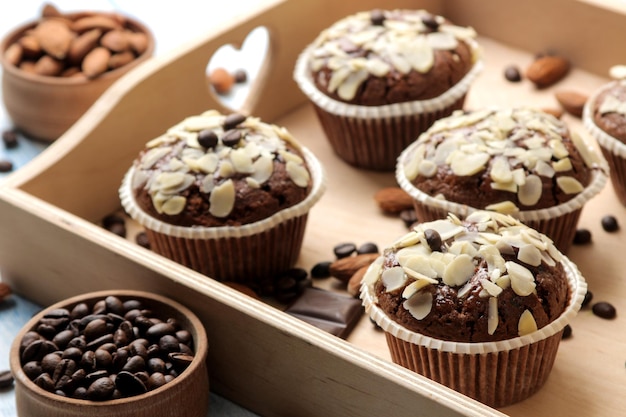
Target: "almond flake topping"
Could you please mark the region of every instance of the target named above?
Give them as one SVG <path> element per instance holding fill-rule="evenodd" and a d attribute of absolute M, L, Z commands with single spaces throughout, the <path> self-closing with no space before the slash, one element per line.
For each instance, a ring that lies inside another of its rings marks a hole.
<path fill-rule="evenodd" d="M 381 278 L 386 288 L 386 292 L 391 292 L 403 287 L 407 280 L 403 267 L 393 267 L 385 270 L 382 274 Z"/>
<path fill-rule="evenodd" d="M 488 334 L 493 335 L 499 323 L 498 307 L 497 298 L 495 297 L 490 297 L 489 301 L 488 316 Z"/>
<path fill-rule="evenodd" d="M 537 325 L 535 320 L 532 314 L 529 310 L 525 310 L 521 315 L 518 324 L 518 330 L 519 336 L 523 336 L 531 333 L 537 330 Z"/>
<path fill-rule="evenodd" d="M 403 303 L 403 307 L 410 312 L 412 316 L 419 320 L 423 319 L 429 314 L 432 309 L 432 305 L 433 299 L 431 293 L 427 292 L 420 291 L 413 295 Z"/>
<path fill-rule="evenodd" d="M 211 206 L 209 210 L 212 215 L 216 217 L 226 217 L 231 211 L 235 202 L 235 188 L 232 180 L 228 179 L 221 184 L 215 187 L 211 193 L 210 198 L 210 202 Z"/>

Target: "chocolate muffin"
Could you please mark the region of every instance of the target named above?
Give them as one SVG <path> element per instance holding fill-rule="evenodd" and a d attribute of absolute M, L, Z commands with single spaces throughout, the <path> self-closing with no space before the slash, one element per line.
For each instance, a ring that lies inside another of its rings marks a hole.
<path fill-rule="evenodd" d="M 456 26 L 445 18 L 422 10 L 365 10 L 346 17 L 321 32 L 299 58 L 294 76 L 300 87 L 312 102 L 332 147 L 342 159 L 358 167 L 380 170 L 393 170 L 399 152 L 439 118 L 450 114 L 453 110 L 462 108 L 470 84 L 480 70 L 479 49 L 475 41 L 476 33 L 472 28 Z"/>
<path fill-rule="evenodd" d="M 583 122 L 585 127 L 597 141 L 600 149 L 609 164 L 612 187 L 621 204 L 626 206 L 626 80 L 616 80 L 605 85 L 596 92 L 586 103 L 583 114 Z"/>
<path fill-rule="evenodd" d="M 238 114 L 224 115 L 212 110 L 199 115 L 188 117 L 162 135 L 148 142 L 125 177 L 120 192 L 122 203 L 128 214 L 145 228 L 151 248 L 157 252 L 218 280 L 252 283 L 263 277 L 271 277 L 292 267 L 297 260 L 303 239 L 308 212 L 319 199 L 324 190 L 323 171 L 317 159 L 294 139 L 285 128 L 265 123 L 259 119 Z"/>
<path fill-rule="evenodd" d="M 526 226 L 511 216 L 489 211 L 475 211 L 463 221 L 451 214 L 444 219 L 421 223 L 384 250 L 382 255 L 369 268 L 362 281 L 361 296 L 368 316 L 384 330 L 392 361 L 493 407 L 506 406 L 529 397 L 544 384 L 553 365 L 563 330 L 579 310 L 586 291 L 586 284 L 575 265 L 560 253 L 549 238 Z"/>
<path fill-rule="evenodd" d="M 492 109 L 456 113 L 438 121 L 403 152 L 396 173 L 399 184 L 414 197 L 417 217 L 423 220 L 442 218 L 448 211 L 463 216 L 475 209 L 487 209 L 514 215 L 524 222 L 539 219 L 549 221 L 567 212 L 578 214 L 583 204 L 605 184 L 606 163 L 578 135 L 570 131 L 565 123 L 551 115 L 531 108 Z M 565 252 L 571 242 L 578 217 L 569 220 L 563 230 L 553 226 L 546 228 L 539 224 L 528 224 L 554 239 L 561 250 Z M 563 236 L 555 235 L 554 231 L 568 234 Z"/>

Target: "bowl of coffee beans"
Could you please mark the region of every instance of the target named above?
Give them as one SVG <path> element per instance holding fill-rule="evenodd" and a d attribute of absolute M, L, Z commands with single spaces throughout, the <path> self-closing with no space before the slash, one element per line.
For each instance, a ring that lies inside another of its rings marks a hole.
<path fill-rule="evenodd" d="M 153 55 L 155 42 L 153 34 L 144 24 L 133 18 L 114 13 L 90 11 L 63 13 L 50 4 L 45 4 L 36 20 L 24 24 L 7 33 L 0 44 L 0 60 L 2 67 L 2 80 L 3 100 L 8 114 L 16 128 L 29 137 L 49 142 L 55 140 L 74 124 L 111 84 Z"/>
<path fill-rule="evenodd" d="M 73 297 L 50 306 L 37 314 L 21 329 L 11 346 L 10 365 L 15 381 L 16 408 L 19 416 L 73 416 L 123 417 L 127 416 L 150 417 L 166 416 L 206 417 L 209 405 L 209 382 L 206 362 L 208 349 L 207 337 L 203 325 L 194 313 L 184 306 L 163 296 L 147 292 L 118 290 L 93 292 Z"/>

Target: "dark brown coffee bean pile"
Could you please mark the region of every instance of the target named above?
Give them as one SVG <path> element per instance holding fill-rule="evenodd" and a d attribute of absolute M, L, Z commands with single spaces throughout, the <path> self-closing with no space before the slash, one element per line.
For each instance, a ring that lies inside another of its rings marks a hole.
<path fill-rule="evenodd" d="M 26 375 L 36 384 L 47 391 L 72 398 L 102 401 L 138 395 L 157 388 L 171 381 L 187 368 L 194 356 L 192 336 L 188 330 L 182 328 L 174 318 L 159 318 L 155 312 L 145 308 L 139 300 L 123 301 L 116 297 L 109 296 L 90 306 L 82 302 L 71 309 L 59 309 L 49 312 L 40 320 L 35 329 L 25 334 L 20 345 L 21 364 Z"/>
<path fill-rule="evenodd" d="M 597 316 L 606 319 L 612 319 L 616 317 L 617 313 L 615 307 L 611 304 L 607 302 L 596 302 L 592 307 L 592 312 Z"/>
<path fill-rule="evenodd" d="M 614 216 L 610 215 L 607 215 L 601 218 L 601 224 L 604 230 L 608 232 L 614 232 L 618 230 L 619 230 L 619 225 L 617 220 Z"/>

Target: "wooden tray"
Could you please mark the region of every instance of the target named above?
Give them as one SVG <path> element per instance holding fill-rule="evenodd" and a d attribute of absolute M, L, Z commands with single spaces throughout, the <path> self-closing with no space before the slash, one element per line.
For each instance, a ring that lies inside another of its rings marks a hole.
<path fill-rule="evenodd" d="M 19 293 L 43 305 L 87 291 L 123 288 L 148 290 L 167 295 L 194 309 L 206 326 L 211 346 L 209 362 L 212 390 L 257 413 L 270 416 L 294 415 L 485 416 L 595 416 L 616 415 L 626 408 L 624 369 L 626 342 L 622 317 L 609 321 L 596 318 L 588 309 L 581 312 L 573 324 L 574 337 L 562 343 L 551 377 L 540 392 L 524 402 L 497 411 L 391 363 L 383 337 L 364 317 L 347 341 L 343 341 L 108 232 L 96 225 L 104 216 L 120 208 L 117 192 L 122 176 L 144 143 L 186 116 L 221 106 L 206 85 L 204 71 L 210 57 L 224 44 L 239 44 L 251 30 L 262 25 L 270 31 L 269 58 L 244 108 L 267 120 L 284 125 L 322 160 L 328 174 L 328 191 L 311 213 L 299 265 L 308 269 L 317 262 L 331 258 L 334 243 L 373 241 L 384 247 L 406 230 L 399 219 L 382 216 L 372 198 L 380 187 L 395 185 L 394 175 L 361 171 L 346 165 L 333 154 L 309 106 L 291 78 L 296 56 L 325 26 L 352 12 L 380 7 L 379 1 L 325 2 L 314 0 L 271 1 L 237 21 L 229 23 L 169 55 L 149 61 L 112 86 L 70 130 L 32 162 L 5 180 L 0 187 L 0 263 L 3 277 Z M 589 93 L 606 82 L 609 66 L 626 61 L 620 41 L 626 34 L 626 7 L 616 2 L 558 0 L 540 1 L 393 0 L 385 3 L 385 7 L 425 8 L 478 30 L 487 66 L 468 96 L 468 109 L 489 105 L 533 105 L 555 108 L 554 90 L 567 88 Z M 626 311 L 626 281 L 622 279 L 623 231 L 612 234 L 602 231 L 600 217 L 612 213 L 626 226 L 626 214 L 609 185 L 585 207 L 580 225 L 593 231 L 594 244 L 573 248 L 569 254 L 583 272 L 596 299 L 610 301 L 621 312 Z M 503 68 L 510 63 L 525 67 L 537 51 L 555 50 L 571 59 L 575 70 L 554 88 L 538 91 L 527 82 L 512 84 L 503 80 Z M 579 120 L 565 116 L 573 129 L 585 134 Z M 321 285 L 341 291 L 336 281 L 328 280 Z"/>

